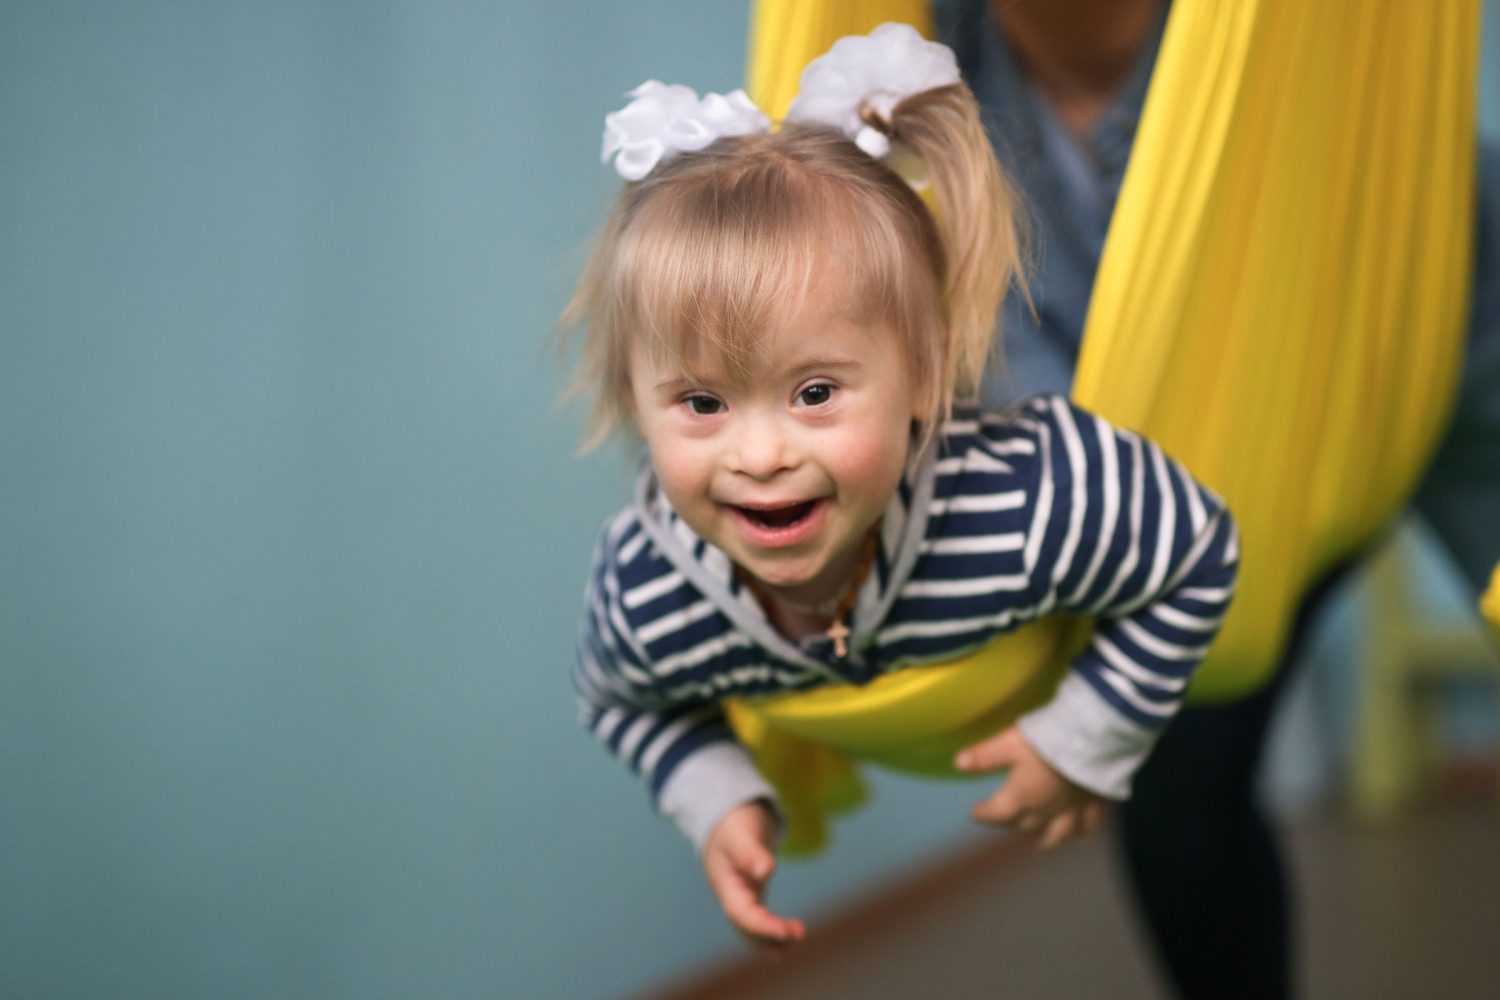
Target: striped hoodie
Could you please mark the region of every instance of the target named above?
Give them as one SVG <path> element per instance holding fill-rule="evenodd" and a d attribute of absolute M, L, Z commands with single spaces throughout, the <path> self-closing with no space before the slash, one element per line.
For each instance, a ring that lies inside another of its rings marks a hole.
<path fill-rule="evenodd" d="M 774 796 L 730 731 L 719 704 L 726 697 L 756 697 L 832 683 L 864 684 L 889 671 L 962 657 L 1000 634 L 1054 612 L 1093 616 L 1098 622 L 1090 645 L 1075 659 L 1052 701 L 1019 720 L 1025 738 L 1057 771 L 1081 786 L 1113 799 L 1127 797 L 1131 777 L 1179 706 L 1183 691 L 1221 624 L 1233 592 L 1238 562 L 1237 531 L 1222 501 L 1153 444 L 1077 407 L 1061 396 L 1045 396 L 998 413 L 967 413 L 945 423 L 907 473 L 881 520 L 874 566 L 851 613 L 848 655 L 840 659 L 822 634 L 794 642 L 776 631 L 723 552 L 700 539 L 667 505 L 649 468 L 642 472 L 633 504 L 605 523 L 586 590 L 574 678 L 585 726 L 647 784 L 656 806 L 678 824 L 699 849 L 721 817 L 742 802 Z"/>

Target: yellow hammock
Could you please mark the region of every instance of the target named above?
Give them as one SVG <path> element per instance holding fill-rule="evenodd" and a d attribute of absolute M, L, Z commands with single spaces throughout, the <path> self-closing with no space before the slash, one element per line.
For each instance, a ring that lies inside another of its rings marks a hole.
<path fill-rule="evenodd" d="M 1500 565 L 1497 565 L 1493 574 L 1487 591 L 1481 601 L 1481 611 L 1499 638 L 1500 636 Z"/>
<path fill-rule="evenodd" d="M 1242 566 L 1237 601 L 1188 695 L 1197 702 L 1236 699 L 1264 684 L 1283 649 L 1299 600 L 1313 581 L 1371 540 L 1404 504 L 1450 412 L 1469 302 L 1478 2 L 1371 4 L 1362 0 L 1177 0 L 1172 9 L 1094 288 L 1073 394 L 1080 403 L 1161 443 L 1229 502 L 1242 532 Z M 858 801 L 860 789 L 850 756 L 920 773 L 949 774 L 955 750 L 1000 728 L 1046 698 L 1087 626 L 1050 620 L 1024 628 L 961 662 L 890 674 L 863 688 L 835 687 L 730 706 L 730 720 L 780 794 L 789 820 L 787 851 L 816 850 L 824 840 L 823 813 Z M 921 0 L 758 0 L 753 13 L 749 76 L 751 94 L 773 119 L 785 114 L 803 66 L 843 35 L 867 32 L 885 20 L 907 21 L 930 35 L 929 7 Z"/>

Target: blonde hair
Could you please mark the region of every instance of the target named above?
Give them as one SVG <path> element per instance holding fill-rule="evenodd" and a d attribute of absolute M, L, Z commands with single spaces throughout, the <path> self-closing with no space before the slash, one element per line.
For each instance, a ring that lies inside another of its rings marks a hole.
<path fill-rule="evenodd" d="M 914 384 L 928 404 L 927 425 L 976 396 L 997 332 L 997 308 L 1020 263 L 1014 206 L 967 87 L 957 84 L 917 94 L 895 106 L 888 122 L 867 111 L 865 120 L 891 137 L 897 157 L 915 158 L 924 170 L 937 206 L 934 213 L 892 167 L 869 156 L 837 130 L 821 125 L 787 123 L 777 132 L 719 139 L 703 151 L 680 155 L 624 189 L 594 248 L 561 323 L 564 330 L 584 329 L 572 391 L 593 396 L 585 449 L 630 421 L 630 353 L 637 342 L 683 366 L 710 347 L 740 373 L 750 370 L 765 326 L 835 267 L 854 320 L 885 320 L 901 334 Z"/>

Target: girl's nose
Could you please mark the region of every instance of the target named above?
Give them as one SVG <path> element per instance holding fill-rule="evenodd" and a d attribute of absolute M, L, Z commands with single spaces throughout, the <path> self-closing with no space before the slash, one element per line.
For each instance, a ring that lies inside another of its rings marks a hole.
<path fill-rule="evenodd" d="M 746 415 L 735 439 L 731 461 L 734 471 L 758 480 L 768 479 L 794 466 L 795 460 L 792 444 L 777 420 L 765 417 L 755 417 Z"/>

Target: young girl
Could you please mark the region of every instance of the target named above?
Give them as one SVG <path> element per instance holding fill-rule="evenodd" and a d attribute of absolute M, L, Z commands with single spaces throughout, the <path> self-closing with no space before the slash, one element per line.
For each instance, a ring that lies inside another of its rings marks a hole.
<path fill-rule="evenodd" d="M 1152 444 L 1052 396 L 1003 413 L 954 412 L 976 392 L 993 338 L 996 309 L 1017 264 L 1012 207 L 974 106 L 949 50 L 889 24 L 864 37 L 844 39 L 804 73 L 801 93 L 778 132 L 740 91 L 724 97 L 648 82 L 606 124 L 605 154 L 628 181 L 576 293 L 567 321 L 585 327 L 579 378 L 594 394 L 594 437 L 632 425 L 650 450 L 633 502 L 604 526 L 587 591 L 575 678 L 588 728 L 648 784 L 656 803 L 699 848 L 708 880 L 734 926 L 772 951 L 802 938 L 804 926 L 763 906 L 777 824 L 774 796 L 726 725 L 719 702 L 835 683 L 864 684 L 889 671 L 956 659 L 1023 623 L 1057 611 L 1096 616 L 1096 633 L 1048 704 L 958 757 L 965 771 L 1009 770 L 1008 780 L 973 815 L 1055 843 L 1093 827 L 1101 798 L 1121 799 L 1214 635 L 1233 593 L 1237 536 L 1220 500 Z M 930 186 L 935 212 L 913 189 Z"/>

